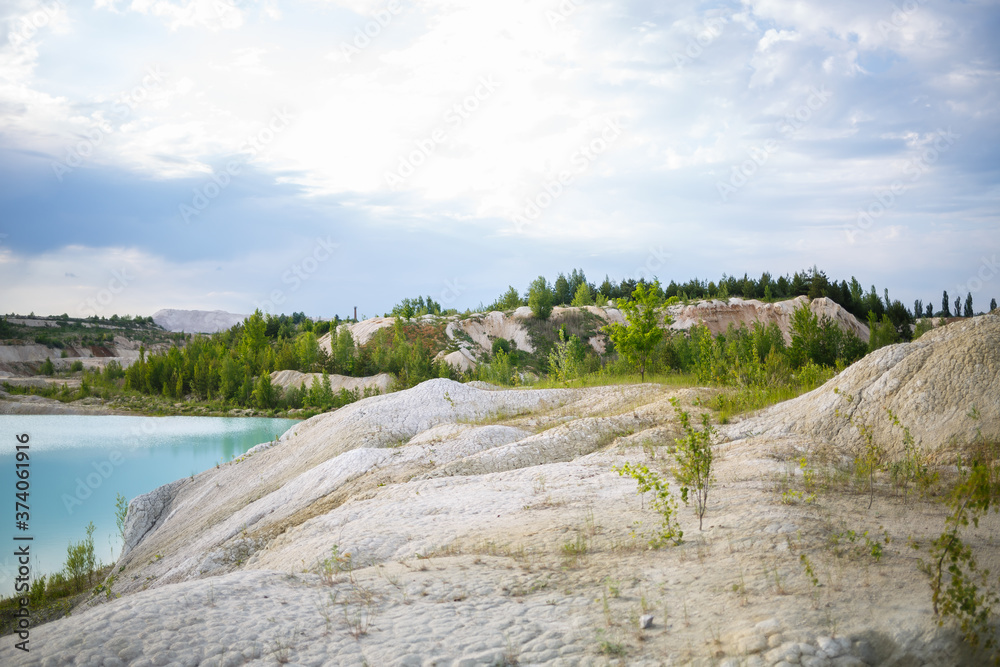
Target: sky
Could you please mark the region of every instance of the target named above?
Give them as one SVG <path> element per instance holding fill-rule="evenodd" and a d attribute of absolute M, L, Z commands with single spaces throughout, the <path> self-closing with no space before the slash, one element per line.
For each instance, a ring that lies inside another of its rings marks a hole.
<path fill-rule="evenodd" d="M 162 308 L 304 313 L 316 317 L 382 314 L 403 298 L 424 295 L 459 311 L 490 303 L 511 284 L 523 292 L 533 278 L 581 268 L 590 280 L 655 277 L 662 281 L 788 274 L 816 265 L 833 279 L 856 278 L 910 304 L 972 293 L 977 312 L 1000 295 L 1000 10 L 998 2 L 749 0 L 739 2 L 551 0 L 86 0 L 3 0 L 0 4 L 0 312 L 80 315 L 151 314 Z"/>

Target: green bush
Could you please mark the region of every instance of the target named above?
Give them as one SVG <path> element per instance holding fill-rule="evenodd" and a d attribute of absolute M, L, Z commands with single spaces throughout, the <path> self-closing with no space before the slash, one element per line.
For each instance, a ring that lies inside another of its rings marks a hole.
<path fill-rule="evenodd" d="M 87 538 L 79 543 L 69 545 L 67 551 L 67 559 L 64 568 L 67 578 L 71 580 L 76 590 L 82 590 L 84 586 L 84 577 L 88 578 L 86 583 L 90 584 L 97 566 L 95 556 L 93 534 L 96 528 L 91 521 L 86 528 Z"/>
<path fill-rule="evenodd" d="M 532 282 L 529 288 L 528 299 L 528 304 L 532 311 L 534 318 L 542 320 L 547 320 L 551 313 L 553 308 L 554 295 L 548 285 L 546 280 L 543 276 L 539 276 L 536 280 Z"/>
<path fill-rule="evenodd" d="M 549 372 L 551 377 L 558 381 L 566 381 L 577 377 L 581 374 L 582 366 L 586 357 L 586 347 L 575 334 L 567 339 L 565 327 L 560 327 L 559 332 L 559 339 L 549 357 Z"/>
<path fill-rule="evenodd" d="M 676 521 L 676 502 L 669 491 L 669 484 L 655 472 L 649 470 L 645 464 L 631 464 L 626 462 L 621 468 L 613 467 L 612 469 L 622 476 L 628 475 L 637 481 L 638 487 L 637 492 L 641 495 L 651 491 L 655 494 L 651 503 L 653 509 L 660 513 L 662 520 L 660 528 L 649 540 L 649 544 L 654 548 L 661 548 L 671 542 L 676 546 L 682 543 L 683 532 Z"/>
<path fill-rule="evenodd" d="M 481 380 L 492 384 L 505 385 L 512 385 L 516 383 L 515 378 L 515 371 L 509 354 L 500 349 L 493 356 L 489 363 L 482 364 L 476 369 L 477 377 Z"/>
<path fill-rule="evenodd" d="M 952 491 L 950 502 L 952 512 L 946 519 L 944 532 L 931 542 L 928 562 L 921 560 L 920 567 L 930 580 L 934 613 L 939 616 L 939 625 L 943 625 L 945 618 L 951 617 L 958 625 L 965 641 L 974 648 L 980 648 L 991 654 L 992 663 L 1000 666 L 1000 646 L 994 627 L 994 610 L 1000 603 L 1000 595 L 989 579 L 990 571 L 979 567 L 973 548 L 961 540 L 961 531 L 971 523 L 978 528 L 980 518 L 991 512 L 1000 511 L 1000 460 L 992 457 L 973 460 L 967 468 L 960 463 L 960 481 Z"/>

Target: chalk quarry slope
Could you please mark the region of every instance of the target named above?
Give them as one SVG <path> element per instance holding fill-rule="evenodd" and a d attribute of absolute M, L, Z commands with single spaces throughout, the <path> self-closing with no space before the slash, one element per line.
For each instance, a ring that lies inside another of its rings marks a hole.
<path fill-rule="evenodd" d="M 672 319 L 670 330 L 681 331 L 702 323 L 714 334 L 724 333 L 730 325 L 751 327 L 756 321 L 766 326 L 773 323 L 779 327 L 787 343 L 791 343 L 791 316 L 796 309 L 804 305 L 819 316 L 828 318 L 844 330 L 853 333 L 867 343 L 869 333 L 866 325 L 829 298 L 809 299 L 803 295 L 793 299 L 772 303 L 737 298 L 705 300 L 683 305 L 670 306 L 667 311 Z M 450 316 L 444 318 L 428 315 L 416 318 L 415 322 L 432 323 L 444 320 L 449 349 L 441 350 L 438 356 L 462 371 L 472 369 L 481 361 L 488 360 L 494 340 L 503 339 L 514 343 L 518 349 L 531 353 L 535 348 L 526 322 L 533 317 L 530 307 L 523 306 L 507 313 L 496 311 L 472 314 L 467 317 Z M 607 337 L 599 328 L 610 323 L 624 323 L 625 319 L 621 311 L 613 307 L 586 306 L 582 307 L 555 307 L 549 318 L 555 324 L 583 316 L 595 317 L 596 331 L 589 341 L 598 354 L 605 351 Z M 363 345 L 379 330 L 393 326 L 395 317 L 377 317 L 340 326 L 351 332 L 356 344 Z M 327 333 L 317 341 L 328 353 L 332 353 L 332 334 Z"/>
<path fill-rule="evenodd" d="M 895 349 L 870 355 L 822 389 L 728 428 L 715 446 L 715 482 L 702 531 L 692 509 L 681 506 L 676 516 L 685 535 L 681 545 L 649 551 L 645 541 L 661 519 L 612 466 L 642 462 L 673 483 L 669 446 L 680 433 L 671 398 L 695 413 L 710 390 L 637 385 L 577 389 L 509 390 L 439 379 L 396 394 L 372 397 L 298 424 L 273 443 L 262 444 L 240 459 L 163 487 L 130 503 L 125 548 L 112 589 L 119 599 L 97 597 L 70 617 L 33 629 L 31 655 L 16 654 L 9 641 L 0 646 L 0 664 L 112 664 L 493 665 L 516 660 L 523 665 L 683 664 L 852 666 L 977 664 L 983 658 L 964 649 L 951 626 L 939 628 L 907 538 L 925 542 L 941 532 L 947 509 L 939 503 L 879 494 L 871 511 L 866 497 L 848 490 L 823 492 L 815 503 L 782 502 L 781 485 L 795 485 L 799 459 L 826 447 L 851 447 L 810 424 L 827 414 L 811 407 L 839 384 L 862 396 L 862 407 L 900 400 L 901 414 L 917 380 L 943 382 L 939 399 L 957 413 L 993 389 L 996 375 L 973 370 L 996 362 L 992 316 L 926 334 L 905 353 Z M 850 548 L 835 554 L 830 535 L 848 530 L 890 537 L 879 562 Z M 994 543 L 1000 521 L 992 515 L 966 536 L 986 568 L 1000 567 Z M 980 405 L 984 433 L 996 427 L 997 416 Z M 800 564 L 806 554 L 820 582 L 815 586 Z M 939 374 L 922 376 L 938 358 Z"/>
<path fill-rule="evenodd" d="M 798 435 L 833 445 L 840 454 L 848 454 L 862 443 L 857 423 L 871 428 L 876 442 L 881 443 L 894 455 L 902 448 L 903 426 L 907 427 L 920 448 L 939 461 L 952 461 L 956 452 L 963 451 L 979 440 L 1000 441 L 1000 310 L 989 314 L 961 320 L 926 333 L 914 342 L 880 348 L 812 392 L 773 407 L 759 415 L 723 430 L 731 439 L 752 435 L 767 438 Z"/>

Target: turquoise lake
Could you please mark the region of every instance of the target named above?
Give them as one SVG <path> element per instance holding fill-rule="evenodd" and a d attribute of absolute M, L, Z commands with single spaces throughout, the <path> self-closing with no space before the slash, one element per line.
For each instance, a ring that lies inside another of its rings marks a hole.
<path fill-rule="evenodd" d="M 3 492 L 0 517 L 0 597 L 13 595 L 16 572 L 15 548 L 28 542 L 13 540 L 14 536 L 31 536 L 32 575 L 55 573 L 63 568 L 69 544 L 86 538 L 85 528 L 91 520 L 96 528 L 94 538 L 96 555 L 104 564 L 115 562 L 122 548 L 115 520 L 115 501 L 118 493 L 130 499 L 180 478 L 198 473 L 240 455 L 257 444 L 274 439 L 299 422 L 285 419 L 251 418 L 7 415 L 0 416 L 0 488 Z M 16 482 L 15 456 L 18 434 L 27 434 L 30 455 L 29 524 L 27 532 L 15 527 Z"/>

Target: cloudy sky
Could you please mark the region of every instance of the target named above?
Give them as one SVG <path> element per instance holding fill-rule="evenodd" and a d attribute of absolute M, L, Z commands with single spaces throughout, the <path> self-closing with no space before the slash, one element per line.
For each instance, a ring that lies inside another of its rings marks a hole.
<path fill-rule="evenodd" d="M 857 278 L 911 304 L 916 297 L 940 305 L 941 291 L 972 291 L 978 311 L 1000 294 L 1000 7 L 997 2 L 760 0 L 733 2 L 553 0 L 2 0 L 0 15 L 0 312 L 76 315 L 151 314 L 162 307 L 299 312 L 317 316 L 382 313 L 403 297 L 424 294 L 459 310 L 492 300 L 511 283 L 523 291 L 533 277 L 582 267 L 590 280 L 657 275 L 661 280 L 790 273 L 816 264 L 833 278 Z"/>

